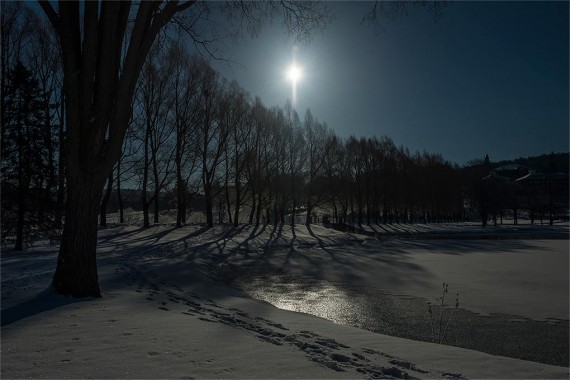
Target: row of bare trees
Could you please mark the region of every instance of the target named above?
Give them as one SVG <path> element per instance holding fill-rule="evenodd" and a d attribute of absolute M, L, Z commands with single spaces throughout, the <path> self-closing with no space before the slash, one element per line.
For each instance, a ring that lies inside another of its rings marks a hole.
<path fill-rule="evenodd" d="M 433 222 L 440 222 L 444 220 L 459 220 L 462 216 L 462 182 L 459 169 L 436 154 L 420 153 L 410 154 L 408 150 L 402 147 L 397 147 L 389 137 L 384 136 L 379 139 L 375 137 L 358 139 L 351 137 L 343 142 L 337 142 L 333 150 L 337 156 L 327 167 L 328 173 L 333 173 L 327 186 L 333 211 L 332 221 L 351 224 Z"/>
<path fill-rule="evenodd" d="M 212 227 L 216 218 L 236 225 L 241 222 L 256 223 L 295 223 L 297 213 L 304 212 L 306 225 L 312 223 L 317 208 L 333 222 L 353 224 L 391 222 L 437 221 L 460 218 L 462 205 L 461 182 L 457 169 L 440 156 L 426 153 L 411 155 L 406 149 L 397 147 L 389 137 L 340 139 L 308 109 L 302 119 L 289 101 L 282 107 L 266 107 L 259 98 L 252 98 L 238 83 L 225 80 L 201 57 L 190 55 L 180 43 L 174 43 L 165 48 L 165 41 L 162 49 L 154 48 L 143 68 L 133 103 L 132 132 L 125 141 L 130 150 L 125 156 L 130 163 L 130 170 L 117 173 L 117 179 L 125 175 L 140 188 L 144 227 L 150 226 L 150 206 L 153 205 L 153 223 L 158 223 L 161 195 L 174 190 L 176 197 L 178 227 L 185 223 L 191 197 L 199 193 L 203 195 L 206 223 Z M 113 182 L 110 176 L 108 190 Z"/>

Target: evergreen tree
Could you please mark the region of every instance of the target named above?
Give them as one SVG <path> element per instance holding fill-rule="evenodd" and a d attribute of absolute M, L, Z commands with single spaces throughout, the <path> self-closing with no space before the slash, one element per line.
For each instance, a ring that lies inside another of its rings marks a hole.
<path fill-rule="evenodd" d="M 2 128 L 2 147 L 1 151 L 2 161 L 2 231 L 3 237 L 16 235 L 15 250 L 23 250 L 24 240 L 31 230 L 33 214 L 37 208 L 33 205 L 40 201 L 42 184 L 45 170 L 45 147 L 42 128 L 43 124 L 41 109 L 41 95 L 38 82 L 24 65 L 19 60 L 9 74 L 7 80 L 8 84 L 4 100 L 5 108 L 3 113 Z"/>

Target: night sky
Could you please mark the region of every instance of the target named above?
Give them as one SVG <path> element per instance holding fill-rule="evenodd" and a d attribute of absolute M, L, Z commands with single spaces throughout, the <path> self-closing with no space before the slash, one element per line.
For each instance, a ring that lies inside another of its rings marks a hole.
<path fill-rule="evenodd" d="M 449 2 L 437 22 L 426 9 L 412 9 L 408 15 L 395 21 L 385 20 L 383 33 L 376 34 L 371 26 L 361 25 L 361 18 L 372 8 L 373 2 L 329 2 L 334 18 L 323 34 L 315 35 L 310 43 L 295 44 L 282 30 L 278 22 L 268 25 L 257 39 L 246 39 L 227 51 L 239 65 L 215 64 L 225 78 L 236 80 L 254 96 L 259 96 L 267 106 L 282 105 L 291 97 L 291 84 L 284 75 L 295 54 L 296 61 L 303 69 L 303 77 L 298 83 L 296 108 L 302 119 L 307 108 L 340 136 L 387 136 L 409 149 L 441 154 L 450 161 L 462 164 L 488 153 L 492 161 L 569 150 L 569 2 Z"/>

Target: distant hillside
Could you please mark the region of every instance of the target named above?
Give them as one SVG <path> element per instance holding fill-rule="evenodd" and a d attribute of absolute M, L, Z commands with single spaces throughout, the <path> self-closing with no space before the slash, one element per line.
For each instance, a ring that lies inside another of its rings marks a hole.
<path fill-rule="evenodd" d="M 544 154 L 539 156 L 525 157 L 521 157 L 513 160 L 503 161 L 493 163 L 493 167 L 497 166 L 501 166 L 506 164 L 512 162 L 525 166 L 540 173 L 557 172 L 569 173 L 570 159 L 570 153 L 551 153 L 549 154 Z"/>

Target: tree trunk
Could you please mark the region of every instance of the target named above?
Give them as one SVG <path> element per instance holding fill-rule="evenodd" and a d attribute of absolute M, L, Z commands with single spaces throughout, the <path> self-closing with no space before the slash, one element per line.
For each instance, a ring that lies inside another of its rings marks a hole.
<path fill-rule="evenodd" d="M 204 186 L 205 198 L 206 218 L 208 227 L 213 227 L 214 223 L 213 222 L 213 206 L 212 193 L 211 186 L 208 182 Z"/>
<path fill-rule="evenodd" d="M 252 204 L 248 220 L 249 220 L 249 224 L 253 224 L 253 220 L 255 215 L 256 207 L 256 196 L 255 187 L 252 187 Z"/>
<path fill-rule="evenodd" d="M 313 206 L 310 201 L 309 203 L 308 201 L 306 211 L 307 212 L 306 217 L 305 225 L 308 226 L 312 223 L 312 214 Z"/>
<path fill-rule="evenodd" d="M 336 223 L 337 215 L 337 208 L 334 195 L 333 195 L 331 200 L 333 208 L 333 212 L 329 221 L 329 223 Z"/>
<path fill-rule="evenodd" d="M 185 187 L 180 170 L 179 164 L 177 164 L 177 186 L 176 184 L 177 190 L 177 218 L 176 225 L 178 228 L 182 227 L 185 218 L 184 217 L 186 212 L 185 197 Z"/>
<path fill-rule="evenodd" d="M 285 205 L 286 204 L 282 203 L 279 209 L 279 219 L 281 225 L 285 224 Z"/>
<path fill-rule="evenodd" d="M 68 179 L 67 205 L 65 215 L 65 222 L 61 244 L 57 262 L 57 266 L 52 285 L 53 289 L 60 294 L 76 297 L 101 297 L 98 279 L 96 260 L 97 230 L 97 216 L 103 183 L 99 184 L 93 181 L 89 182 Z"/>
<path fill-rule="evenodd" d="M 153 198 L 154 202 L 154 210 L 153 223 L 158 225 L 159 221 L 159 196 L 160 188 L 158 184 L 155 184 L 154 194 Z"/>
<path fill-rule="evenodd" d="M 18 203 L 17 218 L 16 235 L 15 250 L 19 251 L 23 250 L 24 230 L 27 196 L 29 186 L 29 182 L 27 179 L 30 174 L 29 165 L 24 166 L 25 153 L 23 151 L 24 147 L 23 128 L 20 122 L 18 122 L 17 130 L 18 135 L 17 139 L 18 145 L 18 192 L 17 197 Z M 28 156 L 25 163 L 29 163 L 29 158 Z"/>
<path fill-rule="evenodd" d="M 147 200 L 147 191 L 149 172 L 149 160 L 148 147 L 150 136 L 150 128 L 147 120 L 147 128 L 145 133 L 144 150 L 144 164 L 143 171 L 142 194 L 143 220 L 143 228 L 150 228 L 149 217 L 149 204 Z"/>
<path fill-rule="evenodd" d="M 122 224 L 124 223 L 124 209 L 122 197 L 121 192 L 121 173 L 120 168 L 121 164 L 121 160 L 120 158 L 117 164 L 117 187 L 116 185 L 117 196 L 119 211 L 119 223 Z"/>
<path fill-rule="evenodd" d="M 295 225 L 295 211 L 296 205 L 294 200 L 292 204 L 291 219 L 291 226 L 294 227 Z"/>
<path fill-rule="evenodd" d="M 17 251 L 23 251 L 24 229 L 26 208 L 27 189 L 22 184 L 24 181 L 23 177 L 19 177 L 19 181 L 18 202 L 17 221 L 16 236 L 16 240 L 14 249 Z"/>
<path fill-rule="evenodd" d="M 157 155 L 153 150 L 152 154 L 153 156 L 152 162 L 153 160 L 153 165 L 154 187 L 154 193 L 153 197 L 154 201 L 154 211 L 153 220 L 154 224 L 159 224 L 159 203 L 160 185 L 160 181 L 158 169 L 158 159 Z"/>
<path fill-rule="evenodd" d="M 186 205 L 185 199 L 186 191 L 186 185 L 184 180 L 182 176 L 182 142 L 180 128 L 177 128 L 176 141 L 176 153 L 175 157 L 176 173 L 177 204 L 177 218 L 176 225 L 179 229 L 185 221 Z"/>
<path fill-rule="evenodd" d="M 262 196 L 261 192 L 262 191 L 258 192 L 257 210 L 256 213 L 256 226 L 260 226 L 262 207 L 261 196 Z M 268 223 L 268 219 L 267 218 L 264 224 L 266 224 Z"/>
<path fill-rule="evenodd" d="M 231 208 L 231 203 L 229 191 L 229 185 L 227 181 L 227 179 L 224 188 L 224 192 L 226 205 L 226 209 L 228 216 L 230 225 L 231 224 L 233 224 L 233 220 Z"/>
<path fill-rule="evenodd" d="M 234 225 L 236 228 L 239 224 L 239 216 L 241 204 L 241 186 L 240 182 L 236 180 L 235 185 L 236 197 L 235 201 L 234 220 Z"/>
<path fill-rule="evenodd" d="M 148 228 L 150 227 L 149 214 L 149 203 L 147 200 L 147 195 L 146 191 L 143 185 L 142 196 L 143 216 L 143 228 Z"/>
<path fill-rule="evenodd" d="M 106 217 L 108 201 L 109 201 L 111 195 L 113 184 L 113 173 L 111 172 L 107 182 L 107 188 L 105 193 L 101 201 L 100 212 L 100 226 L 102 227 L 106 227 L 107 225 Z"/>
<path fill-rule="evenodd" d="M 64 122 L 65 118 L 65 105 L 64 96 L 62 90 L 61 103 L 61 113 L 59 129 L 58 133 L 59 147 L 60 150 L 58 158 L 58 181 L 57 204 L 58 208 L 56 218 L 56 226 L 61 228 L 62 224 L 63 214 L 65 198 L 65 175 L 64 158 L 65 154 L 64 150 L 65 124 Z"/>

